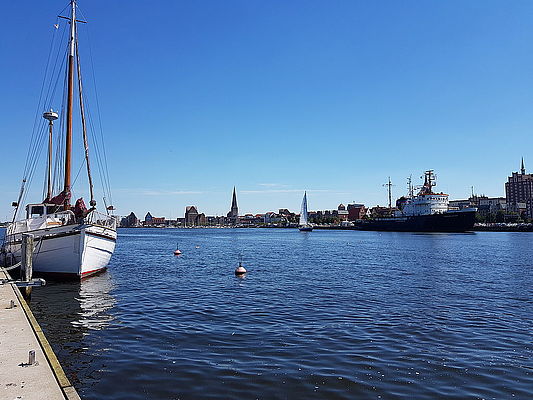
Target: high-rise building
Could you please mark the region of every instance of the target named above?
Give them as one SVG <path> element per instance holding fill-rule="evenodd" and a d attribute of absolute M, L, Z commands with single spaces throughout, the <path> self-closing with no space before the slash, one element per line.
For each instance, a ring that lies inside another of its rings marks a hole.
<path fill-rule="evenodd" d="M 533 218 L 533 174 L 526 174 L 523 157 L 522 159 L 520 172 L 513 172 L 505 184 L 506 200 L 508 211 L 516 212 L 520 213 L 525 209 L 528 218 Z"/>
<path fill-rule="evenodd" d="M 239 213 L 238 212 L 237 200 L 236 193 L 236 189 L 234 186 L 233 192 L 231 208 L 227 215 L 227 216 L 232 222 L 236 222 L 238 218 Z"/>

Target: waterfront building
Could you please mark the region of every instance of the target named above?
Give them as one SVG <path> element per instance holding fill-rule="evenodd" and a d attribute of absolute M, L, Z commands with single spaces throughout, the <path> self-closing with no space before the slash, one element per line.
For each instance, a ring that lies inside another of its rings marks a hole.
<path fill-rule="evenodd" d="M 478 200 L 478 206 L 477 204 L 478 211 L 483 217 L 487 217 L 487 216 L 496 214 L 499 212 L 505 212 L 507 208 L 507 202 L 505 197 L 492 197 L 492 198 L 485 196 L 481 196 Z"/>
<path fill-rule="evenodd" d="M 355 221 L 361 219 L 362 219 L 366 216 L 367 210 L 364 204 L 358 204 L 354 203 L 352 204 L 348 204 L 347 208 L 348 214 L 348 220 L 351 221 Z"/>
<path fill-rule="evenodd" d="M 245 225 L 251 226 L 252 225 L 256 225 L 262 223 L 264 220 L 264 215 L 262 214 L 253 215 L 255 214 L 245 214 L 245 215 L 239 218 L 239 223 Z"/>
<path fill-rule="evenodd" d="M 506 199 L 507 205 L 507 211 L 520 214 L 521 215 L 525 214 L 529 218 L 533 218 L 533 174 L 526 174 L 523 157 L 522 159 L 520 172 L 513 172 L 505 184 Z"/>
<path fill-rule="evenodd" d="M 264 214 L 263 220 L 265 224 L 277 224 L 281 222 L 283 218 L 280 215 L 273 212 L 268 212 Z"/>
<path fill-rule="evenodd" d="M 234 187 L 233 191 L 231 208 L 227 215 L 227 219 L 228 218 L 230 223 L 235 224 L 239 221 L 238 220 L 239 215 L 237 201 L 236 192 L 236 188 Z"/>
<path fill-rule="evenodd" d="M 349 212 L 347 211 L 345 206 L 341 203 L 336 211 L 337 217 L 341 222 L 344 221 L 348 221 L 349 216 Z"/>
<path fill-rule="evenodd" d="M 287 209 L 279 209 L 278 212 L 278 214 L 282 216 L 288 217 L 290 216 L 295 214 L 293 213 L 292 213 Z"/>
<path fill-rule="evenodd" d="M 146 224 L 150 224 L 153 218 L 150 212 L 148 212 L 145 217 L 144 219 L 144 223 Z"/>
<path fill-rule="evenodd" d="M 186 226 L 196 226 L 197 224 L 198 216 L 199 214 L 197 209 L 196 206 L 188 206 L 186 207 L 185 216 L 185 222 Z"/>
<path fill-rule="evenodd" d="M 206 216 L 206 224 L 210 226 L 219 226 L 226 225 L 227 218 L 223 216 Z"/>
<path fill-rule="evenodd" d="M 185 216 L 185 225 L 191 227 L 191 226 L 195 226 L 206 225 L 206 217 L 204 213 L 199 213 L 196 207 L 197 206 L 188 206 L 186 207 Z"/>
<path fill-rule="evenodd" d="M 278 213 L 283 220 L 287 223 L 295 223 L 299 220 L 299 216 L 292 212 L 287 209 L 280 209 L 279 208 Z"/>
<path fill-rule="evenodd" d="M 149 226 L 166 225 L 166 222 L 165 217 L 153 217 L 150 212 L 148 212 L 145 217 L 144 224 L 144 226 Z"/>
<path fill-rule="evenodd" d="M 121 227 L 135 227 L 139 225 L 139 221 L 135 214 L 132 211 L 128 216 L 121 219 L 120 224 Z"/>

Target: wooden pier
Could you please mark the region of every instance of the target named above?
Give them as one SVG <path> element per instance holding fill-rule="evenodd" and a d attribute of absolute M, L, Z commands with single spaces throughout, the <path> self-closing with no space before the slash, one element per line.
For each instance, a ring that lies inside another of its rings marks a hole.
<path fill-rule="evenodd" d="M 80 398 L 76 391 L 67 378 L 53 351 L 20 291 L 13 283 L 2 283 L 0 287 L 0 399 L 10 399 L 39 400 L 43 399 L 54 400 L 79 400 Z M 8 273 L 0 268 L 0 281 L 12 279 Z"/>

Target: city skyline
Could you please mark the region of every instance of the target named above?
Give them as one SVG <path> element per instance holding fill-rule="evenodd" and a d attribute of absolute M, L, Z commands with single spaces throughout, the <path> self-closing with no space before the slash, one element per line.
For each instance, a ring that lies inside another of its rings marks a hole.
<path fill-rule="evenodd" d="M 212 213 L 206 212 L 206 216 L 229 217 L 231 213 L 233 217 L 248 215 L 260 215 L 269 212 L 276 212 L 282 209 L 286 209 L 299 215 L 299 208 L 294 208 L 283 206 L 261 210 L 239 212 L 236 203 L 236 194 L 240 192 L 234 186 L 231 193 L 231 204 L 228 213 Z M 455 202 L 462 201 L 474 197 L 502 198 L 506 199 L 506 192 L 505 188 L 507 183 L 503 182 L 504 190 L 503 194 L 495 195 L 488 193 L 474 191 L 474 186 L 471 186 L 469 194 L 462 198 L 450 196 L 450 201 Z M 387 204 L 372 204 L 355 201 L 341 201 L 336 204 L 325 207 L 317 207 L 309 211 L 335 210 L 341 205 L 347 206 L 349 204 L 353 204 L 364 205 L 369 208 L 374 207 L 387 207 Z M 525 175 L 527 171 L 523 157 L 520 162 L 520 168 L 508 175 L 513 175 L 517 173 Z M 181 218 L 178 210 L 176 216 L 172 212 L 167 215 L 161 214 L 160 216 L 170 219 Z M 407 189 L 405 193 L 393 194 L 393 203 L 400 197 L 407 194 Z M 411 183 L 416 193 L 419 186 L 416 182 L 411 179 Z M 279 191 L 283 192 L 296 193 L 301 191 L 291 190 L 285 190 L 281 189 Z M 133 212 L 142 220 L 143 210 L 138 213 L 133 210 Z M 183 215 L 186 215 L 186 211 L 192 204 L 184 207 Z M 279 192 L 278 189 L 272 189 L 273 193 Z M 249 194 L 251 191 L 244 191 L 245 194 Z M 201 207 L 193 206 L 203 211 Z M 232 213 L 235 207 L 237 213 Z M 408 182 L 406 179 L 406 189 L 408 186 Z M 150 209 L 145 212 L 151 214 Z M 437 193 L 441 191 L 437 187 Z M 273 187 L 272 183 L 267 186 Z M 381 186 L 388 186 L 386 183 Z M 396 186 L 393 182 L 392 187 Z"/>
<path fill-rule="evenodd" d="M 415 182 L 425 169 L 434 169 L 439 177 L 438 188 L 454 199 L 469 197 L 473 185 L 476 193 L 504 196 L 504 183 L 524 156 L 527 168 L 533 146 L 531 53 L 528 48 L 533 29 L 529 21 L 533 5 L 522 1 L 505 4 L 493 1 L 430 3 L 385 1 L 373 3 L 296 1 L 282 4 L 207 1 L 202 3 L 169 2 L 158 8 L 140 0 L 133 8 L 98 0 L 79 3 L 84 16 L 89 22 L 92 60 L 86 52 L 81 55 L 84 66 L 94 63 L 115 208 L 120 215 L 150 211 L 155 215 L 180 216 L 187 205 L 196 205 L 208 215 L 225 215 L 228 210 L 228 191 L 237 186 L 241 213 L 258 213 L 285 207 L 297 211 L 304 191 L 308 191 L 310 209 L 329 209 L 353 201 L 371 205 L 387 205 L 387 190 L 381 186 L 391 175 L 395 198 L 406 192 L 406 179 L 411 173 Z M 2 155 L 3 179 L 0 183 L 0 220 L 11 218 L 11 202 L 17 198 L 48 49 L 62 1 L 5 4 L 5 13 L 15 16 L 5 22 L 3 50 L 7 56 L 0 67 L 3 92 L 0 105 L 11 113 L 1 127 L 5 150 Z M 27 201 L 41 201 L 41 168 Z M 118 27 L 115 21 L 126 13 L 126 20 Z M 73 195 L 88 197 L 75 186 Z M 79 155 L 73 168 L 76 172 L 82 163 Z M 88 43 L 85 33 L 79 39 Z"/>

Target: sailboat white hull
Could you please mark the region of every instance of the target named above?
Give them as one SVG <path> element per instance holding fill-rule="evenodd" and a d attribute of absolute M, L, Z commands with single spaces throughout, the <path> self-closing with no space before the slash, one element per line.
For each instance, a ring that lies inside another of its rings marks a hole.
<path fill-rule="evenodd" d="M 42 230 L 27 232 L 34 235 L 34 246 L 33 269 L 36 274 L 66 278 L 82 278 L 104 270 L 107 266 L 115 248 L 116 238 L 116 230 L 92 224 L 84 224 L 82 225 L 70 225 Z M 20 262 L 21 254 L 21 235 L 15 235 L 11 242 L 6 243 L 7 252 L 12 254 L 16 262 Z"/>

